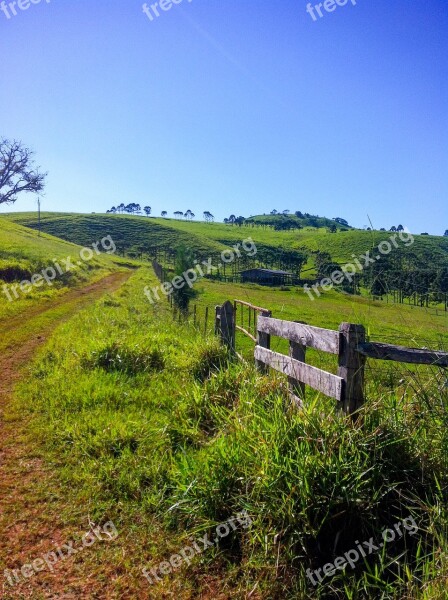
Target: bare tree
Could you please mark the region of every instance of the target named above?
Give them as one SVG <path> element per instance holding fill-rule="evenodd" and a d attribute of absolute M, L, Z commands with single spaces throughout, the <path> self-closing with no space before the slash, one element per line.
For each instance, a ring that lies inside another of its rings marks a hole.
<path fill-rule="evenodd" d="M 12 141 L 2 138 L 0 141 L 0 204 L 4 203 L 9 204 L 16 202 L 18 194 L 24 192 L 39 193 L 43 191 L 47 173 L 40 173 L 38 168 L 35 167 L 33 157 L 34 153 L 20 142 L 16 141 Z"/>

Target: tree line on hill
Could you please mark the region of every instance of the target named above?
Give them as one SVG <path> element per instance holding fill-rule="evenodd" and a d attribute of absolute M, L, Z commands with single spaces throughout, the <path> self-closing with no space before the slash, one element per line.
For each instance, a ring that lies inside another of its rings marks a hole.
<path fill-rule="evenodd" d="M 142 215 L 142 209 L 140 204 L 132 203 L 126 205 L 123 203 L 113 207 L 105 212 L 108 214 L 120 214 L 124 213 L 138 215 Z M 186 212 L 178 211 L 173 212 L 173 215 L 177 218 L 184 218 L 187 220 L 193 220 L 196 216 L 189 208 Z M 203 217 L 206 222 L 213 222 L 215 217 L 210 211 L 204 211 Z M 148 217 L 151 215 L 152 209 L 150 206 L 143 207 L 143 211 Z M 160 215 L 164 218 L 168 216 L 168 211 L 162 211 Z"/>
<path fill-rule="evenodd" d="M 277 231 L 287 231 L 304 229 L 302 227 L 311 227 L 320 228 L 327 227 L 330 233 L 336 233 L 338 230 L 345 231 L 350 228 L 348 221 L 340 217 L 329 219 L 305 212 L 297 211 L 291 216 L 289 210 L 284 210 L 280 212 L 275 209 L 271 211 L 272 220 L 266 219 L 262 221 L 257 221 L 255 217 L 246 218 L 242 216 L 237 216 L 233 214 L 223 220 L 224 224 L 229 225 L 269 228 L 272 228 Z M 138 215 L 142 215 L 142 209 L 139 203 L 131 203 L 127 205 L 122 203 L 106 211 L 109 214 L 120 214 L 124 213 Z M 184 212 L 178 210 L 173 212 L 174 217 L 178 219 L 192 220 L 197 216 L 189 209 Z M 202 216 L 205 222 L 214 222 L 215 218 L 213 214 L 209 211 L 204 211 Z M 397 226 L 393 225 L 388 231 L 393 232 L 399 232 L 404 231 L 403 224 Z M 142 208 L 146 216 L 150 216 L 152 212 L 151 206 L 146 206 Z M 167 211 L 162 211 L 161 216 L 165 219 L 168 215 Z M 448 228 L 443 235 L 448 238 Z M 387 231 L 384 227 L 378 231 Z M 371 232 L 371 226 L 366 229 Z M 424 232 L 420 235 L 430 235 Z"/>

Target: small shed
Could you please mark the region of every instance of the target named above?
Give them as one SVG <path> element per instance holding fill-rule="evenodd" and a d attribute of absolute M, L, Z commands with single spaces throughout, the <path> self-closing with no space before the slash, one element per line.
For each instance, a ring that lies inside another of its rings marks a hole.
<path fill-rule="evenodd" d="M 240 272 L 242 283 L 256 283 L 262 285 L 278 286 L 287 285 L 292 285 L 297 277 L 292 273 L 280 270 L 273 270 L 261 268 L 254 268 Z"/>

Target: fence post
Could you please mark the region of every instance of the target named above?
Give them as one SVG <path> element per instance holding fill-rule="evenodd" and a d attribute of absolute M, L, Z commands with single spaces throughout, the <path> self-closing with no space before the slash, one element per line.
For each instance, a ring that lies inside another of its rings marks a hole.
<path fill-rule="evenodd" d="M 221 310 L 221 306 L 219 305 L 218 304 L 215 308 L 215 334 L 216 336 L 220 335 L 220 326 Z"/>
<path fill-rule="evenodd" d="M 266 333 L 259 331 L 257 325 L 257 345 L 265 348 L 270 349 L 270 335 Z M 259 372 L 267 374 L 269 371 L 269 366 L 262 362 L 263 361 L 256 361 L 256 366 Z M 272 317 L 272 311 L 263 311 L 260 316 L 267 317 Z"/>
<path fill-rule="evenodd" d="M 207 334 L 208 314 L 209 316 L 209 307 L 207 306 L 205 310 L 205 319 L 204 332 L 204 336 L 208 335 Z"/>
<path fill-rule="evenodd" d="M 361 407 L 364 401 L 364 374 L 366 358 L 355 350 L 358 344 L 365 343 L 365 329 L 362 325 L 358 325 L 347 323 L 342 323 L 339 328 L 340 336 L 339 363 L 338 375 L 344 379 L 344 387 L 343 410 L 345 414 L 352 414 Z"/>
<path fill-rule="evenodd" d="M 301 344 L 297 342 L 289 341 L 289 356 L 292 358 L 304 363 L 306 362 L 306 346 Z M 288 378 L 288 384 L 290 393 L 294 396 L 298 396 L 301 400 L 305 400 L 305 389 L 306 387 L 304 383 L 300 382 L 293 378 Z M 307 324 L 302 321 L 295 321 L 296 323 Z"/>
<path fill-rule="evenodd" d="M 233 306 L 230 301 L 226 301 L 220 308 L 220 335 L 222 343 L 226 345 L 233 354 L 235 350 L 235 315 Z"/>

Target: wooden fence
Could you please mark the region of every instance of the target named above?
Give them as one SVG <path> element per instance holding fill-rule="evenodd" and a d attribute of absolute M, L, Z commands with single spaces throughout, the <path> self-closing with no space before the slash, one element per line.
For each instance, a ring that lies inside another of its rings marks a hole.
<path fill-rule="evenodd" d="M 226 345 L 235 353 L 235 332 L 240 331 L 255 342 L 254 356 L 258 369 L 263 372 L 268 372 L 272 368 L 287 375 L 290 395 L 297 405 L 302 405 L 307 385 L 338 401 L 345 414 L 352 414 L 358 410 L 364 401 L 365 365 L 367 358 L 441 367 L 448 367 L 448 353 L 366 341 L 365 329 L 362 325 L 342 323 L 337 331 L 311 326 L 301 322 L 293 322 L 272 318 L 271 311 L 237 300 L 233 302 L 227 301 L 221 306 L 216 307 L 215 331 Z M 338 356 L 338 371 L 336 375 L 310 365 L 306 363 L 306 351 L 308 347 Z M 236 314 L 241 307 L 246 307 L 258 315 L 256 323 L 256 336 L 241 325 L 236 324 Z M 271 335 L 289 340 L 289 356 L 270 350 Z"/>

